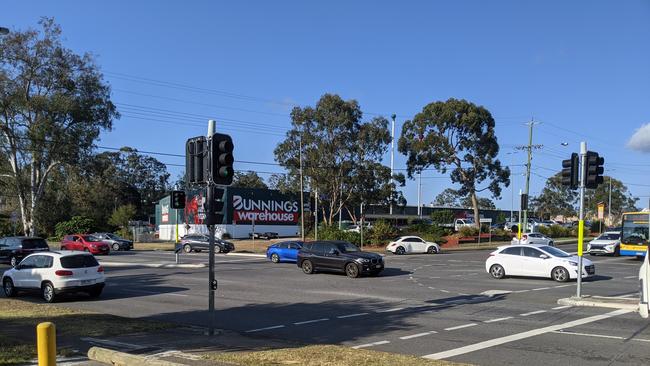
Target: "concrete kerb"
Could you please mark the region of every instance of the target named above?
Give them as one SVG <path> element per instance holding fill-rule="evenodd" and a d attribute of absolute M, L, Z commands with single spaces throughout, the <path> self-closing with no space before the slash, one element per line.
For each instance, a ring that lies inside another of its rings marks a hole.
<path fill-rule="evenodd" d="M 135 355 L 99 347 L 93 346 L 88 351 L 88 358 L 95 361 L 111 365 L 120 366 L 187 366 L 183 364 L 168 361 L 156 359 L 150 357 L 139 355 Z"/>
<path fill-rule="evenodd" d="M 446 248 L 444 246 L 440 249 L 444 252 L 467 251 L 494 250 L 501 246 L 511 245 L 511 242 L 507 241 L 508 242 L 494 242 L 491 244 L 482 244 L 479 246 L 468 244 L 462 247 L 458 247 Z M 567 239 L 565 240 L 559 240 L 554 242 L 555 246 L 560 245 L 577 244 L 577 239 Z M 589 240 L 585 237 L 585 241 Z"/>
<path fill-rule="evenodd" d="M 189 269 L 204 268 L 207 266 L 201 263 L 197 264 L 186 264 L 164 263 L 141 263 L 135 262 L 131 263 L 125 262 L 118 262 L 100 261 L 101 265 L 105 267 L 135 267 L 158 268 L 182 268 Z"/>
<path fill-rule="evenodd" d="M 595 307 L 619 309 L 629 310 L 637 312 L 639 311 L 639 298 L 604 297 L 598 296 L 584 296 L 580 298 L 576 297 L 562 298 L 556 302 L 560 305 L 578 306 L 585 307 Z"/>

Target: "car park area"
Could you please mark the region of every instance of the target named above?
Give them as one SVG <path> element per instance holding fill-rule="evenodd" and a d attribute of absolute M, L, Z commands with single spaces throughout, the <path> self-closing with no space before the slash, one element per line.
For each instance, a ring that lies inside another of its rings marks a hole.
<path fill-rule="evenodd" d="M 561 357 L 563 364 L 609 365 L 621 347 L 627 347 L 626 359 L 615 364 L 646 364 L 650 362 L 647 346 L 650 341 L 650 330 L 638 314 L 594 308 L 579 308 L 557 305 L 557 299 L 575 294 L 575 280 L 560 284 L 549 278 L 515 277 L 495 280 L 485 271 L 485 263 L 490 251 L 473 251 L 446 252 L 439 255 L 419 254 L 400 256 L 389 254 L 384 257 L 385 268 L 378 277 L 348 278 L 344 273 L 326 272 L 308 276 L 293 263 L 273 263 L 263 256 L 249 256 L 216 254 L 217 299 L 217 326 L 254 338 L 280 339 L 302 343 L 328 343 L 485 365 L 517 364 L 523 354 L 533 352 L 538 356 L 526 360 L 529 365 L 546 365 Z M 129 317 L 169 321 L 201 327 L 205 327 L 208 281 L 206 252 L 181 254 L 181 265 L 175 265 L 173 252 L 151 251 L 127 251 L 96 257 L 105 270 L 106 286 L 99 300 L 90 302 L 86 295 L 69 295 L 62 300 L 65 306 Z M 633 258 L 592 257 L 598 269 L 596 276 L 584 280 L 583 292 L 588 295 L 633 296 L 637 295 L 639 262 Z M 38 298 L 21 295 L 25 299 L 39 302 Z M 576 246 L 559 246 L 567 252 Z M 590 352 L 577 352 L 576 347 Z"/>

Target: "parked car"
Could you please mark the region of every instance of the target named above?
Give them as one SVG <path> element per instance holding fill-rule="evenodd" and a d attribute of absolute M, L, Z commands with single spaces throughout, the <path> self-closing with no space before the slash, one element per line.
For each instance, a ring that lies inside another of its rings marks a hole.
<path fill-rule="evenodd" d="M 89 252 L 96 255 L 103 254 L 109 254 L 110 250 L 110 246 L 102 241 L 98 238 L 92 235 L 86 234 L 77 234 L 73 235 L 66 235 L 61 242 L 61 250 L 69 250 L 84 251 Z"/>
<path fill-rule="evenodd" d="M 361 231 L 361 226 L 358 224 L 354 224 L 356 225 L 351 225 L 344 231 L 349 232 L 360 233 Z M 370 222 L 366 222 L 365 224 L 364 222 L 364 231 L 371 229 L 372 229 L 372 225 Z"/>
<path fill-rule="evenodd" d="M 35 237 L 7 237 L 0 239 L 0 262 L 8 263 L 14 268 L 22 259 L 30 254 L 38 252 L 49 251 L 49 247 L 44 239 Z"/>
<path fill-rule="evenodd" d="M 274 263 L 285 262 L 296 262 L 298 253 L 302 247 L 303 243 L 302 241 L 287 241 L 276 243 L 271 245 L 267 248 L 266 257 Z"/>
<path fill-rule="evenodd" d="M 587 250 L 590 255 L 601 254 L 608 254 L 616 256 L 620 255 L 620 243 L 621 231 L 609 231 L 605 232 L 598 237 L 588 243 Z"/>
<path fill-rule="evenodd" d="M 264 239 L 266 240 L 275 239 L 279 238 L 279 234 L 276 232 L 268 232 L 260 233 L 254 232 L 256 233 L 249 233 L 249 238 L 252 239 Z"/>
<path fill-rule="evenodd" d="M 5 271 L 2 277 L 2 281 L 4 292 L 7 297 L 13 297 L 22 291 L 39 292 L 46 302 L 54 302 L 59 294 L 73 292 L 84 292 L 93 297 L 100 296 L 105 284 L 104 270 L 92 254 L 69 251 L 53 251 L 32 254 L 28 256 L 19 264 L 15 268 Z"/>
<path fill-rule="evenodd" d="M 193 251 L 198 253 L 204 250 L 209 250 L 209 239 L 208 235 L 200 234 L 189 234 L 182 237 L 180 241 L 181 248 L 185 253 L 189 253 Z M 222 239 L 215 238 L 215 251 L 221 253 L 227 253 L 235 250 L 235 247 L 233 243 Z"/>
<path fill-rule="evenodd" d="M 454 223 L 454 231 L 459 231 L 461 227 L 473 227 L 476 225 L 473 219 L 456 219 Z"/>
<path fill-rule="evenodd" d="M 551 246 L 554 246 L 554 241 L 551 239 L 540 233 L 524 233 L 519 241 L 516 237 L 512 239 L 511 244 L 539 244 Z"/>
<path fill-rule="evenodd" d="M 490 254 L 485 264 L 486 271 L 495 279 L 500 279 L 506 276 L 549 277 L 554 280 L 560 282 L 565 282 L 571 279 L 576 279 L 578 275 L 578 257 L 565 252 L 557 248 L 545 245 L 530 244 L 532 245 L 518 245 L 502 246 Z M 595 265 L 589 260 L 584 258 L 581 274 L 583 278 L 595 275 Z"/>
<path fill-rule="evenodd" d="M 306 274 L 311 274 L 318 270 L 329 271 L 343 272 L 349 277 L 354 278 L 358 277 L 362 274 L 368 274 L 372 276 L 377 276 L 384 268 L 384 262 L 382 256 L 376 253 L 364 252 L 353 244 L 345 241 L 317 241 L 313 242 L 304 243 L 302 249 L 298 252 L 297 265 Z"/>
<path fill-rule="evenodd" d="M 109 245 L 113 251 L 126 250 L 133 250 L 133 242 L 129 240 L 122 238 L 116 234 L 110 233 L 94 233 L 92 235 L 98 238 L 103 242 Z"/>
<path fill-rule="evenodd" d="M 440 252 L 440 248 L 439 245 L 433 242 L 428 242 L 419 237 L 415 236 L 402 236 L 391 242 L 387 245 L 386 250 L 395 254 L 400 255 L 410 253 L 423 253 L 436 254 Z"/>

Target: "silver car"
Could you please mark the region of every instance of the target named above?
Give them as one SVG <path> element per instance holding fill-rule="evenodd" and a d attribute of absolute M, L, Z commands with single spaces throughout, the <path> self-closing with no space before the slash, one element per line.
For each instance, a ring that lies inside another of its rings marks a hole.
<path fill-rule="evenodd" d="M 540 233 L 523 233 L 521 240 L 514 238 L 512 239 L 511 244 L 539 244 L 543 245 L 554 246 L 553 240 Z"/>
<path fill-rule="evenodd" d="M 122 238 L 116 234 L 110 233 L 94 233 L 92 235 L 98 238 L 103 242 L 109 245 L 112 251 L 127 250 L 133 250 L 133 242 L 129 240 Z"/>

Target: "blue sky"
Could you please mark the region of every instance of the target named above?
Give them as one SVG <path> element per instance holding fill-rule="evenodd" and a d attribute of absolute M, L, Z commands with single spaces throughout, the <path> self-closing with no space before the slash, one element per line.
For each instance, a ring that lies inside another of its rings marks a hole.
<path fill-rule="evenodd" d="M 531 194 L 540 192 L 546 178 L 561 168 L 561 160 L 578 151 L 580 141 L 587 141 L 588 147 L 604 156 L 613 176 L 626 182 L 634 195 L 646 202 L 650 193 L 650 155 L 625 147 L 633 132 L 650 122 L 650 2 L 646 1 L 426 1 L 324 1 L 140 2 L 115 0 L 108 2 L 70 1 L 36 1 L 4 2 L 0 25 L 19 30 L 36 24 L 40 16 L 52 16 L 62 25 L 66 45 L 78 52 L 92 52 L 113 88 L 113 97 L 123 116 L 112 131 L 103 134 L 99 145 L 113 147 L 130 146 L 143 150 L 183 154 L 185 139 L 205 133 L 208 117 L 216 118 L 218 129 L 234 136 L 237 160 L 273 162 L 273 149 L 291 123 L 288 114 L 292 105 L 313 105 L 323 93 L 338 93 L 345 99 L 357 99 L 367 116 L 398 114 L 397 128 L 432 101 L 463 98 L 489 108 L 496 120 L 502 160 L 505 164 L 522 165 L 526 155 L 513 147 L 527 143 L 527 121 L 535 118 L 534 143 L 545 145 L 534 153 Z M 435 171 L 423 173 L 423 202 L 429 202 L 451 182 Z M 175 177 L 182 170 L 183 158 L 159 156 Z M 235 168 L 279 173 L 280 167 L 269 165 L 238 164 Z M 523 187 L 522 166 L 512 166 L 514 195 Z M 417 181 L 409 181 L 404 191 L 410 205 L 417 202 Z M 512 193 L 508 187 L 497 206 L 510 209 Z M 405 157 L 396 154 L 396 168 L 405 168 Z"/>

